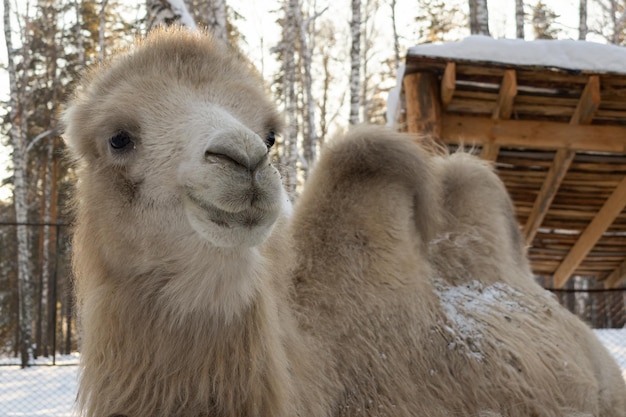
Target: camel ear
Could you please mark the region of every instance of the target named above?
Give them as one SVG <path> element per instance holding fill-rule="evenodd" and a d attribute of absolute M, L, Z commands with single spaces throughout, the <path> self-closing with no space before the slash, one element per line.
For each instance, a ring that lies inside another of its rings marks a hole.
<path fill-rule="evenodd" d="M 87 115 L 89 112 L 84 110 L 80 102 L 77 100 L 65 106 L 61 114 L 60 121 L 63 131 L 62 137 L 66 144 L 70 155 L 73 160 L 90 159 L 97 157 L 99 153 L 97 148 L 90 139 L 85 137 L 87 131 L 92 130 L 93 119 Z"/>

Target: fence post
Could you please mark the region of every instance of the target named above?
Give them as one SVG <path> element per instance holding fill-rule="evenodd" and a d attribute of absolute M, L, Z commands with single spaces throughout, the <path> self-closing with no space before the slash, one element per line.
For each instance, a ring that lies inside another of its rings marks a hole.
<path fill-rule="evenodd" d="M 56 244 L 55 257 L 53 278 L 52 299 L 54 305 L 52 321 L 55 325 L 54 326 L 54 330 L 52 334 L 53 353 L 53 357 L 52 359 L 53 365 L 56 365 L 57 339 L 56 335 L 57 331 L 57 297 L 58 275 L 58 269 L 60 248 L 59 244 L 60 242 L 61 226 L 58 224 L 55 225 L 56 231 Z"/>

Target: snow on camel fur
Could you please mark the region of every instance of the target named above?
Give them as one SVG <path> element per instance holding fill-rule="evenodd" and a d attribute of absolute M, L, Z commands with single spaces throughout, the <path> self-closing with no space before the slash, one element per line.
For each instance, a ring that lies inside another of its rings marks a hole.
<path fill-rule="evenodd" d="M 588 410 L 591 416 L 626 416 L 626 388 L 623 378 L 615 361 L 589 328 L 560 304 L 534 280 L 526 254 L 526 248 L 515 218 L 513 205 L 503 184 L 489 164 L 461 151 L 450 156 L 435 158 L 442 191 L 444 220 L 439 234 L 430 244 L 430 258 L 435 267 L 440 290 L 455 295 L 445 298 L 449 317 L 455 318 L 472 316 L 474 326 L 482 320 L 485 327 L 494 326 L 500 332 L 508 332 L 517 327 L 527 340 L 520 339 L 519 351 L 527 349 L 540 355 L 538 366 L 545 366 L 555 373 L 560 365 L 566 371 L 556 382 L 564 392 L 585 380 L 582 376 L 573 378 L 576 372 L 571 367 L 577 365 L 590 381 L 580 398 L 574 395 L 565 398 L 565 404 L 577 411 Z M 500 310 L 500 323 L 492 323 L 499 315 L 487 307 L 495 301 L 501 306 L 515 307 L 515 316 Z M 566 415 L 567 406 L 562 410 L 557 408 L 553 415 Z M 482 300 L 492 295 L 496 297 L 485 304 Z M 457 285 L 464 290 L 451 290 L 450 285 Z M 442 281 L 448 284 L 442 287 Z"/>
<path fill-rule="evenodd" d="M 488 258 L 469 262 L 471 253 L 487 258 L 475 245 L 449 245 L 449 236 L 479 220 L 471 216 L 454 223 L 455 210 L 445 211 L 444 200 L 455 194 L 443 179 L 450 172 L 442 161 L 429 156 L 406 136 L 376 127 L 361 127 L 329 143 L 290 218 L 291 210 L 276 170 L 267 159 L 274 131 L 281 127 L 274 107 L 248 63 L 206 36 L 177 30 L 156 31 L 144 42 L 88 77 L 65 113 L 66 138 L 77 165 L 76 230 L 73 245 L 82 346 L 79 406 L 84 417 L 208 417 L 208 416 L 624 416 L 623 404 L 613 394 L 623 393 L 614 364 L 586 327 L 567 314 L 552 299 L 516 279 L 530 281 L 521 249 L 513 243 Z M 506 231 L 495 225 L 493 232 L 503 239 L 512 234 L 510 213 L 502 214 Z M 481 273 L 496 268 L 507 278 L 481 281 Z M 457 281 L 463 262 L 473 275 Z"/>
<path fill-rule="evenodd" d="M 551 416 L 626 416 L 626 390 L 617 365 L 588 328 L 533 281 L 509 196 L 497 176 L 482 162 L 466 153 L 430 158 L 404 136 L 378 128 L 359 128 L 327 146 L 297 205 L 293 219 L 297 256 L 295 274 L 297 303 L 304 312 L 300 320 L 304 328 L 316 333 L 323 348 L 335 360 L 333 372 L 341 387 L 333 399 L 333 415 L 375 415 L 447 417 L 468 416 L 546 417 Z"/>

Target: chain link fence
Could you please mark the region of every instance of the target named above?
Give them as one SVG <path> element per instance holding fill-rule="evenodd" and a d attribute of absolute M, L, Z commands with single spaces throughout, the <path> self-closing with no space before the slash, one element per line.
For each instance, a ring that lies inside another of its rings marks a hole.
<path fill-rule="evenodd" d="M 17 280 L 15 233 L 16 224 L 0 224 L 0 330 L 0 417 L 76 417 L 74 405 L 77 389 L 78 360 L 77 345 L 73 306 L 71 273 L 70 269 L 68 228 L 61 224 L 48 225 L 29 224 L 31 246 L 35 249 L 32 253 L 33 299 L 33 351 L 34 357 L 29 367 L 22 369 L 17 347 L 19 343 Z M 575 280 L 566 289 L 552 290 L 561 303 L 593 328 L 602 342 L 616 358 L 626 380 L 626 289 L 608 290 L 597 288 Z M 47 246 L 52 256 L 45 257 L 42 252 L 43 245 L 36 244 L 44 237 L 50 240 Z M 44 273 L 45 264 L 50 269 Z"/>
<path fill-rule="evenodd" d="M 77 389 L 78 354 L 58 356 L 53 363 L 52 358 L 41 358 L 34 361 L 33 365 L 22 369 L 18 359 L 13 360 L 4 358 L 0 363 L 0 417 L 72 417 L 76 416 L 74 405 Z"/>

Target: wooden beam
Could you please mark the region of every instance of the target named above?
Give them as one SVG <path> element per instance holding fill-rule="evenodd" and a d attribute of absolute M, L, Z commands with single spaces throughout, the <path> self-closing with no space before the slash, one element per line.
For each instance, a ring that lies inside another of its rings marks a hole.
<path fill-rule="evenodd" d="M 500 146 L 492 142 L 487 142 L 483 144 L 480 156 L 483 160 L 495 162 L 499 154 Z"/>
<path fill-rule="evenodd" d="M 562 148 L 557 150 L 555 157 L 534 204 L 533 208 L 524 227 L 524 234 L 526 243 L 530 245 L 543 221 L 556 194 L 575 156 L 576 152 L 571 149 Z M 580 97 L 576 108 L 569 122 L 570 125 L 586 125 L 591 123 L 594 114 L 600 104 L 600 84 L 598 76 L 594 75 L 589 77 L 588 81 Z"/>
<path fill-rule="evenodd" d="M 591 75 L 581 95 L 574 113 L 570 120 L 570 124 L 589 124 L 591 121 L 595 112 L 599 107 L 601 100 L 599 75 Z"/>
<path fill-rule="evenodd" d="M 625 261 L 608 276 L 604 282 L 605 288 L 617 288 L 621 282 L 626 279 L 626 261 Z"/>
<path fill-rule="evenodd" d="M 562 148 L 558 150 L 547 177 L 536 200 L 524 230 L 527 244 L 531 243 L 547 212 L 576 154 L 575 150 Z M 576 108 L 570 120 L 569 125 L 587 125 L 591 123 L 595 112 L 598 108 L 601 101 L 599 75 L 590 76 L 577 104 Z M 565 265 L 561 270 L 561 264 L 557 270 L 564 274 L 571 269 L 570 273 L 567 277 L 554 275 L 554 279 L 562 286 L 568 281 L 572 273 L 595 244 L 597 239 L 586 252 L 581 250 L 580 254 L 581 258 L 573 262 L 577 265 L 571 270 L 573 264 L 569 266 Z"/>
<path fill-rule="evenodd" d="M 511 69 L 509 70 L 505 70 L 500 87 L 497 103 L 492 113 L 492 119 L 510 119 L 512 114 L 514 100 L 517 94 L 517 88 L 516 71 Z"/>
<path fill-rule="evenodd" d="M 555 157 L 541 188 L 539 193 L 535 199 L 533 207 L 525 224 L 523 232 L 527 245 L 531 244 L 548 211 L 551 204 L 577 152 L 570 149 L 562 149 L 557 150 Z"/>
<path fill-rule="evenodd" d="M 603 233 L 608 229 L 615 219 L 622 211 L 626 205 L 626 178 L 625 176 L 599 211 L 595 217 L 580 236 L 566 257 L 554 273 L 554 284 L 557 288 L 561 288 L 602 236 Z"/>
<path fill-rule="evenodd" d="M 492 112 L 492 119 L 510 119 L 512 112 L 514 100 L 517 94 L 516 70 L 505 70 L 501 83 L 499 91 L 499 95 L 495 107 Z M 497 159 L 499 153 L 500 145 L 492 142 L 488 142 L 483 145 L 480 156 L 482 159 L 495 162 Z"/>
<path fill-rule="evenodd" d="M 408 132 L 417 134 L 422 138 L 426 137 L 438 141 L 441 137 L 441 106 L 438 88 L 437 76 L 433 73 L 420 72 L 406 75 L 403 80 L 403 84 L 405 93 L 405 99 L 407 110 L 407 124 Z"/>
<path fill-rule="evenodd" d="M 456 62 L 447 62 L 442 78 L 441 83 L 441 99 L 442 107 L 445 109 L 452 100 L 455 91 L 456 81 Z"/>
<path fill-rule="evenodd" d="M 579 126 L 547 121 L 515 120 L 495 120 L 483 117 L 459 116 L 446 113 L 442 117 L 442 137 L 450 144 L 481 145 L 492 142 L 501 146 L 544 149 L 552 150 L 562 148 L 569 148 L 575 150 L 621 153 L 626 153 L 626 125 L 587 125 Z"/>

